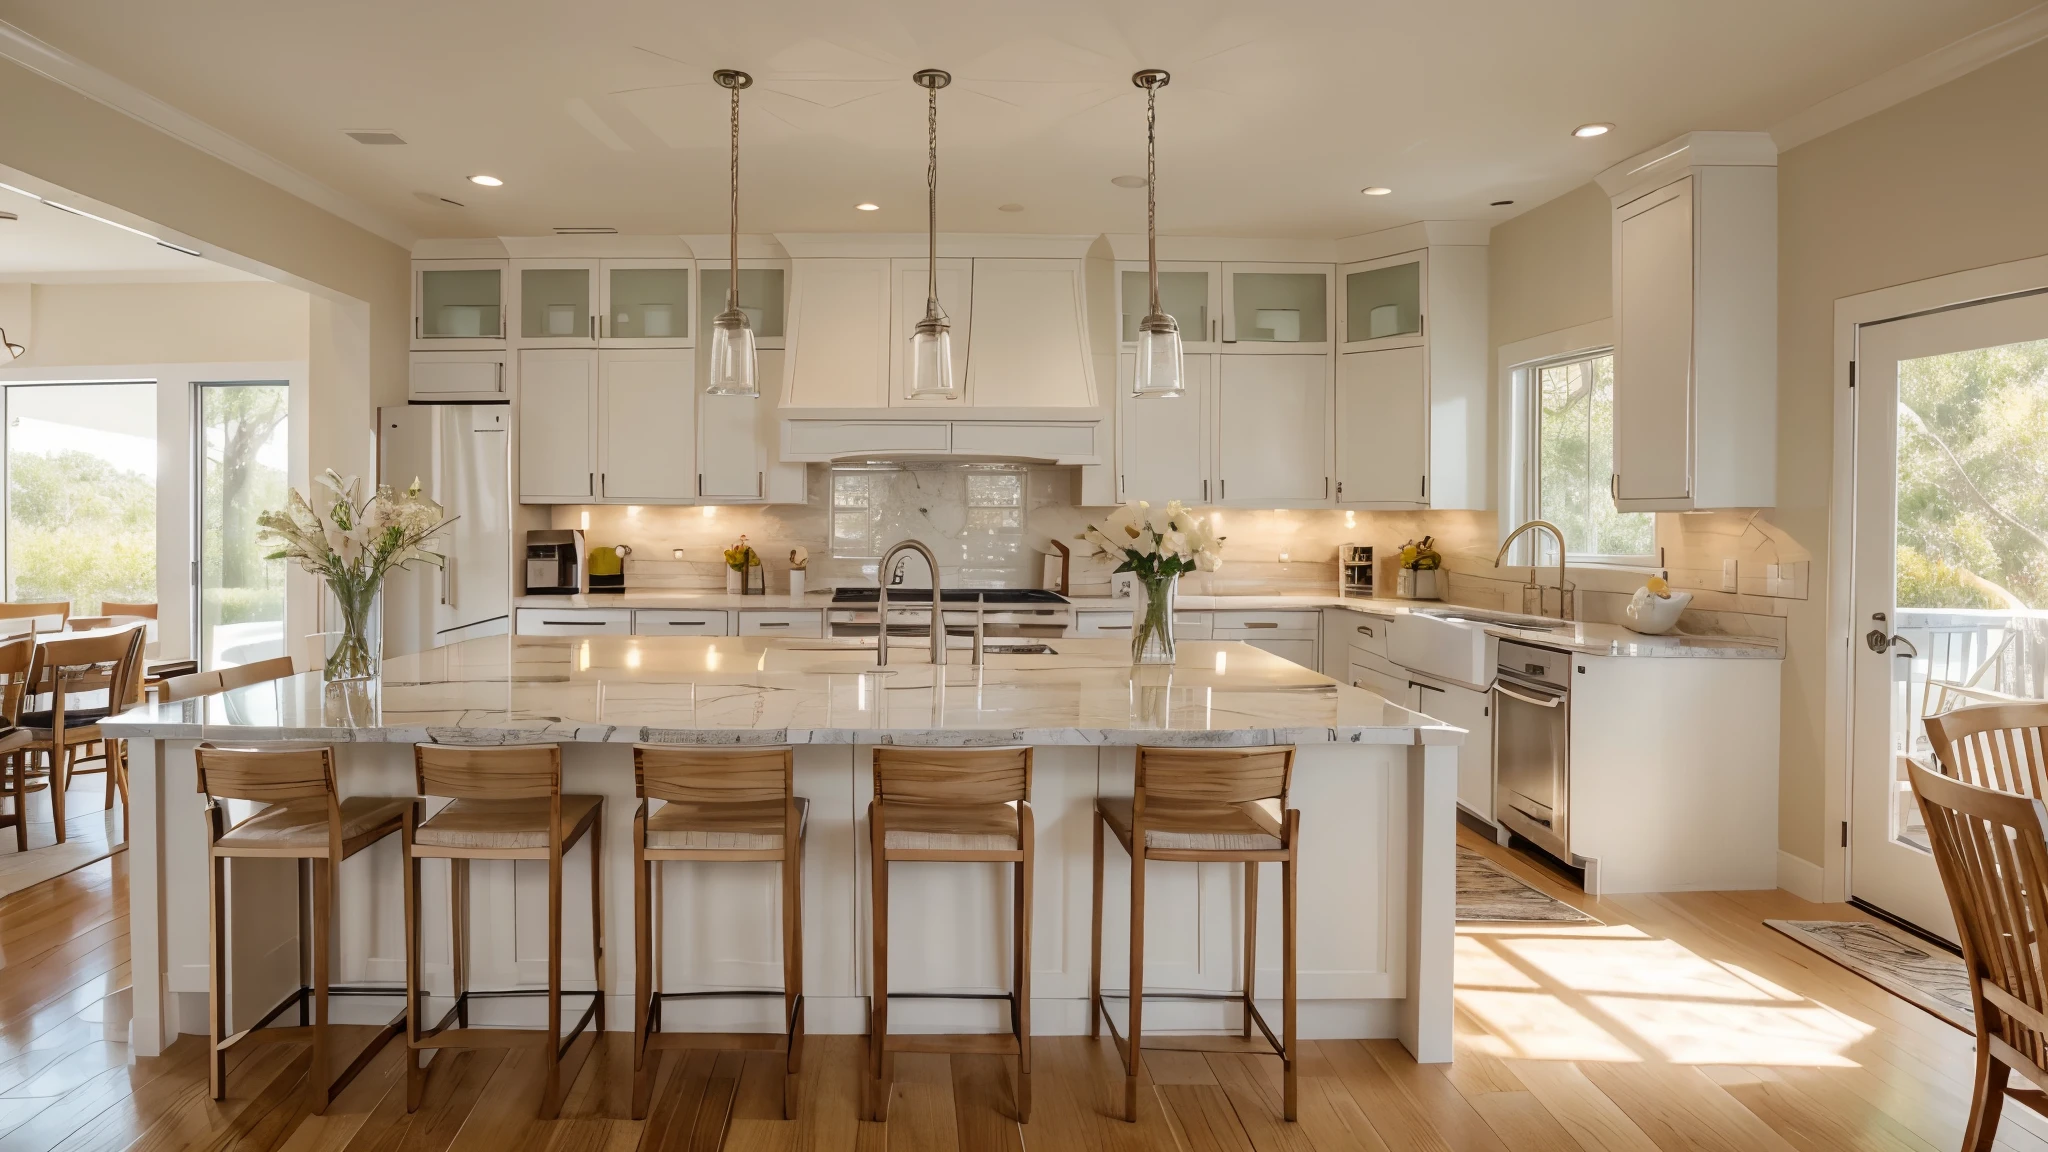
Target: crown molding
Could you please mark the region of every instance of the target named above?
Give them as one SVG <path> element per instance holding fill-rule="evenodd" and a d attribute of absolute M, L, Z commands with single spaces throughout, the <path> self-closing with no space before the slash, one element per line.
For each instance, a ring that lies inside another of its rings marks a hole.
<path fill-rule="evenodd" d="M 1931 90 L 2048 38 L 2048 3 L 2043 3 L 2008 19 L 1953 42 L 1827 98 L 1773 126 L 1769 132 L 1781 153 Z"/>
<path fill-rule="evenodd" d="M 0 57 L 56 82 L 401 247 L 410 247 L 417 236 L 401 223 L 240 140 L 95 67 L 64 52 L 5 21 L 0 21 Z"/>

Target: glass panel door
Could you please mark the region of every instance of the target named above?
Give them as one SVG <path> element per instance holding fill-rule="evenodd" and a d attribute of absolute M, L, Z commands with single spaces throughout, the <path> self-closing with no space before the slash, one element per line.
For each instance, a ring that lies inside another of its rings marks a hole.
<path fill-rule="evenodd" d="M 266 549 L 258 543 L 256 519 L 261 513 L 283 507 L 287 498 L 289 392 L 285 382 L 203 383 L 196 388 L 197 537 L 195 554 L 198 578 L 195 651 L 203 669 L 240 665 L 286 654 L 284 631 L 284 561 L 265 559 Z"/>
<path fill-rule="evenodd" d="M 606 265 L 608 307 L 600 335 L 609 340 L 681 341 L 690 337 L 689 266 L 651 267 Z"/>
<path fill-rule="evenodd" d="M 1210 307 L 1211 277 L 1207 270 L 1162 270 L 1159 275 L 1161 308 L 1179 325 L 1183 345 L 1214 342 Z M 1145 270 L 1126 270 L 1121 273 L 1121 341 L 1134 344 L 1138 338 L 1138 325 L 1149 308 L 1149 276 Z"/>
<path fill-rule="evenodd" d="M 7 599 L 18 601 L 67 601 L 73 615 L 98 615 L 102 602 L 153 603 L 157 600 L 156 559 L 157 386 L 153 382 L 13 385 L 5 389 L 6 536 L 5 541 Z"/>
<path fill-rule="evenodd" d="M 746 316 L 757 341 L 782 340 L 785 334 L 785 274 L 782 268 L 756 268 L 742 267 L 739 271 L 739 307 Z M 702 311 L 706 320 L 724 310 L 730 283 L 730 269 L 724 266 L 712 267 L 708 265 L 701 270 Z"/>
<path fill-rule="evenodd" d="M 1419 335 L 1421 330 L 1421 265 L 1418 260 L 1405 263 L 1347 273 L 1345 287 L 1345 340 L 1347 345 L 1396 337 Z"/>
<path fill-rule="evenodd" d="M 520 330 L 522 339 L 564 342 L 588 342 L 596 338 L 592 319 L 592 271 L 586 267 L 547 267 L 520 269 Z"/>
<path fill-rule="evenodd" d="M 1229 272 L 1230 312 L 1234 331 L 1225 336 L 1240 343 L 1320 344 L 1327 341 L 1327 301 L 1330 275 L 1320 271 L 1297 272 L 1291 271 L 1233 270 Z"/>
<path fill-rule="evenodd" d="M 496 268 L 454 268 L 450 269 L 422 269 L 419 273 L 420 314 L 417 320 L 421 339 L 502 339 L 501 272 Z"/>
<path fill-rule="evenodd" d="M 2041 478 L 2048 464 L 2048 297 L 2033 295 L 1862 327 L 1858 336 L 1855 593 L 1852 603 L 1853 715 L 1849 895 L 1952 940 L 1955 929 L 1905 767 L 1909 762 L 1934 763 L 1924 717 L 1975 704 L 2048 698 L 2048 504 L 2043 503 Z"/>

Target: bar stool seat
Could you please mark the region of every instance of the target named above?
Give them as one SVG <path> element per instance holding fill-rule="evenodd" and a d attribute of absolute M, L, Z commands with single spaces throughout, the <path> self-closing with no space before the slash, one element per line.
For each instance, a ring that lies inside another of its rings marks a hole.
<path fill-rule="evenodd" d="M 1277 851 L 1283 848 L 1281 804 L 1277 799 L 1263 799 L 1239 804 L 1157 799 L 1147 802 L 1145 846 L 1149 849 L 1196 851 Z M 1134 807 L 1130 798 L 1100 798 L 1097 804 L 1104 820 L 1126 849 L 1130 846 Z"/>
<path fill-rule="evenodd" d="M 889 851 L 986 851 L 1015 852 L 1019 850 L 1019 817 L 1016 803 L 932 805 L 895 800 L 889 806 L 883 846 Z"/>
<path fill-rule="evenodd" d="M 323 799 L 301 799 L 276 803 L 228 831 L 215 842 L 222 849 L 288 849 L 295 855 L 306 849 L 325 849 L 330 842 L 329 804 Z M 414 801 L 407 798 L 356 796 L 340 800 L 341 837 L 346 847 L 373 832 L 378 838 L 397 830 L 397 824 Z"/>
<path fill-rule="evenodd" d="M 649 850 L 697 851 L 702 850 L 779 852 L 783 847 L 786 812 L 782 800 L 759 802 L 728 803 L 724 802 L 700 803 L 670 801 L 647 817 L 645 844 Z M 799 827 L 798 835 L 801 839 L 807 826 L 809 799 L 795 796 Z"/>
<path fill-rule="evenodd" d="M 455 798 L 418 827 L 413 841 L 417 847 L 463 850 L 515 851 L 530 850 L 545 856 L 549 848 L 550 802 L 546 796 L 504 799 Z M 602 802 L 602 796 L 563 794 L 560 799 L 563 836 L 563 849 L 583 833 Z"/>

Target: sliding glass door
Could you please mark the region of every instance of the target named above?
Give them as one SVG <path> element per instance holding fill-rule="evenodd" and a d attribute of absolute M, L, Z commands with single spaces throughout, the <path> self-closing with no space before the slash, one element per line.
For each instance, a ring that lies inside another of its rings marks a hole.
<path fill-rule="evenodd" d="M 157 599 L 157 388 L 153 382 L 8 385 L 4 390 L 6 498 L 5 573 L 7 600 L 69 602 L 72 615 L 99 615 L 103 602 L 154 603 Z"/>
<path fill-rule="evenodd" d="M 266 559 L 257 539 L 256 518 L 265 511 L 282 508 L 287 498 L 289 390 L 284 381 L 200 383 L 195 388 L 195 451 L 197 504 L 195 562 L 197 656 L 204 670 L 237 665 L 286 654 L 284 631 L 284 561 Z"/>

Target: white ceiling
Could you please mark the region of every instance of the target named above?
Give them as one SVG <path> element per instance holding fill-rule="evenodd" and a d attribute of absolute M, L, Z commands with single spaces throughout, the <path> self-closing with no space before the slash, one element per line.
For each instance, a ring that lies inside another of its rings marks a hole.
<path fill-rule="evenodd" d="M 161 246 L 153 240 L 102 221 L 65 212 L 35 198 L 0 188 L 0 211 L 16 213 L 18 220 L 0 219 L 0 283 L 206 281 L 258 279 L 253 275 Z"/>
<path fill-rule="evenodd" d="M 923 94 L 907 77 L 921 66 L 949 68 L 956 82 L 941 95 L 941 227 L 947 231 L 1128 232 L 1142 227 L 1143 194 L 1110 186 L 1110 177 L 1143 171 L 1143 95 L 1128 82 L 1134 68 L 1165 66 L 1175 77 L 1160 99 L 1161 231 L 1184 234 L 1337 237 L 1427 218 L 1500 220 L 1584 182 L 1603 167 L 1690 129 L 1766 129 L 1834 94 L 2033 6 L 2032 0 L 1281 0 L 1255 4 L 1214 0 L 1050 0 L 1006 5 L 813 0 L 751 5 L 609 0 L 573 5 L 537 0 L 360 0 L 344 5 L 260 0 L 0 0 L 1 18 L 429 236 L 537 234 L 555 226 L 609 225 L 627 233 L 715 233 L 725 228 L 725 94 L 708 80 L 714 67 L 743 67 L 758 81 L 743 99 L 743 231 L 918 231 L 923 226 Z M 406 146 L 362 146 L 341 134 L 348 129 L 394 129 Z M 1599 119 L 1619 126 L 1598 141 L 1572 140 L 1570 128 Z M 452 197 L 466 208 L 428 207 L 415 193 Z M 466 183 L 475 171 L 504 178 L 498 190 Z M 1391 185 L 1392 196 L 1362 198 L 1366 184 Z"/>

